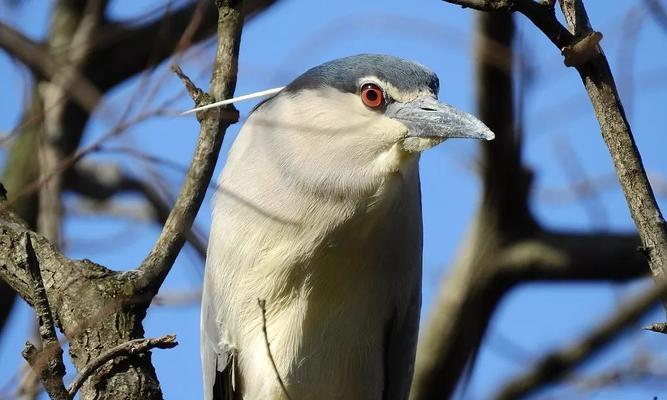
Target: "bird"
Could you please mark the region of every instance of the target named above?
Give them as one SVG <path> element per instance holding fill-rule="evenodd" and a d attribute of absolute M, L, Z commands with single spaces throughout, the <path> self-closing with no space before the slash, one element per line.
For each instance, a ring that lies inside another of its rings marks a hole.
<path fill-rule="evenodd" d="M 435 73 L 419 63 L 388 55 L 362 54 L 333 60 L 307 70 L 277 93 L 258 104 L 248 116 L 232 146 L 220 176 L 214 199 L 201 305 L 201 353 L 205 399 L 292 399 L 407 399 L 414 367 L 421 304 L 422 218 L 418 162 L 420 153 L 450 138 L 494 139 L 492 131 L 474 116 L 437 100 L 440 82 Z"/>

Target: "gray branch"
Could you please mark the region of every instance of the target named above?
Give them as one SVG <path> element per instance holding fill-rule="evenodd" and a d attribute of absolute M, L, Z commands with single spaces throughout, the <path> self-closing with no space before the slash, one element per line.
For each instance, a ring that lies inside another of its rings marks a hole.
<path fill-rule="evenodd" d="M 662 281 L 646 292 L 633 299 L 628 303 L 622 306 L 621 310 L 587 334 L 573 346 L 560 350 L 548 355 L 540 360 L 535 367 L 531 368 L 531 372 L 508 383 L 497 395 L 495 399 L 502 400 L 518 399 L 529 395 L 538 389 L 564 376 L 570 371 L 601 350 L 622 332 L 632 326 L 657 303 L 667 294 L 667 281 Z"/>
<path fill-rule="evenodd" d="M 80 372 L 74 379 L 67 390 L 68 399 L 73 399 L 77 392 L 83 384 L 96 370 L 109 361 L 122 355 L 134 355 L 148 351 L 153 348 L 167 349 L 172 348 L 178 345 L 175 335 L 167 335 L 156 338 L 145 338 L 130 340 L 110 349 L 101 355 L 90 361 Z"/>
<path fill-rule="evenodd" d="M 202 202 L 213 172 L 227 127 L 238 120 L 238 114 L 232 106 L 196 114 L 201 125 L 198 143 L 182 189 L 158 239 L 153 248 L 138 269 L 137 286 L 139 290 L 148 289 L 155 294 L 169 271 L 185 240 L 185 233 L 191 225 Z M 241 32 L 243 21 L 240 5 L 235 2 L 220 1 L 219 5 L 218 34 L 217 48 L 210 90 L 211 96 L 205 95 L 191 83 L 179 69 L 174 70 L 184 81 L 196 105 L 200 106 L 205 101 L 219 100 L 232 97 L 235 88 Z"/>
<path fill-rule="evenodd" d="M 540 281 L 607 281 L 622 282 L 647 276 L 649 269 L 642 254 L 637 249 L 638 237 L 634 235 L 590 234 L 541 232 L 532 236 L 517 240 L 503 247 L 481 251 L 494 236 L 473 233 L 476 238 L 469 242 L 452 269 L 452 273 L 443 284 L 429 321 L 419 343 L 418 357 L 411 397 L 415 399 L 443 399 L 443 394 L 453 391 L 468 362 L 474 358 L 484 335 L 488 324 L 502 298 L 517 285 Z"/>
<path fill-rule="evenodd" d="M 160 224 L 164 224 L 172 207 L 170 203 L 149 183 L 141 179 L 136 178 L 127 174 L 115 165 L 96 164 L 88 162 L 79 162 L 67 175 L 64 182 L 65 188 L 73 191 L 90 199 L 101 201 L 107 201 L 118 194 L 126 192 L 136 192 L 143 196 L 153 209 L 155 218 Z M 186 239 L 192 246 L 200 257 L 204 259 L 206 255 L 206 243 L 196 231 L 194 227 L 189 227 L 185 233 Z"/>
<path fill-rule="evenodd" d="M 506 247 L 497 259 L 497 268 L 504 277 L 511 277 L 511 285 L 534 281 L 600 281 L 625 282 L 648 275 L 650 271 L 643 255 L 639 248 L 641 242 L 636 234 L 626 234 L 559 232 L 547 231 L 538 233 L 531 237 L 517 241 Z"/>
<path fill-rule="evenodd" d="M 633 219 L 637 228 L 650 267 L 656 281 L 662 280 L 667 271 L 667 226 L 658 206 L 621 103 L 607 59 L 596 42 L 590 45 L 595 49 L 590 60 L 575 66 L 581 77 L 594 109 L 603 137 L 611 155 Z M 593 34 L 583 3 L 579 0 L 562 0 L 561 5 L 571 32 L 576 33 L 581 40 L 585 40 Z"/>
<path fill-rule="evenodd" d="M 46 391 L 53 400 L 67 400 L 67 393 L 63 381 L 65 370 L 63 359 L 63 352 L 56 334 L 54 321 L 42 278 L 40 266 L 28 232 L 24 232 L 25 244 L 26 260 L 32 288 L 32 304 L 38 319 L 38 330 L 42 344 L 42 349 L 38 350 L 32 343 L 26 342 L 22 355 L 34 371 L 41 379 Z"/>
<path fill-rule="evenodd" d="M 39 78 L 49 81 L 54 80 L 59 73 L 61 68 L 58 62 L 54 59 L 45 46 L 32 40 L 13 28 L 1 22 L 0 23 L 0 48 L 4 49 L 6 52 L 17 59 Z M 96 87 L 84 76 L 76 71 L 73 71 L 74 75 L 72 80 L 63 88 L 83 109 L 92 111 L 102 96 Z"/>
<path fill-rule="evenodd" d="M 31 280 L 26 268 L 28 256 L 24 244 L 24 236 L 28 231 L 41 269 L 48 303 L 58 326 L 69 342 L 69 352 L 78 371 L 84 370 L 90 361 L 101 356 L 109 349 L 135 339 L 143 339 L 144 331 L 142 324 L 146 311 L 184 242 L 187 230 L 191 225 L 207 188 L 220 147 L 224 130 L 239 115 L 229 110 L 212 111 L 199 115 L 202 121 L 201 137 L 183 189 L 167 219 L 164 229 L 154 248 L 139 269 L 126 272 L 116 272 L 87 260 L 69 260 L 43 236 L 30 231 L 25 224 L 11 209 L 10 202 L 0 202 L 0 279 L 6 282 L 20 295 L 32 305 Z M 83 381 L 79 393 L 81 399 L 98 398 L 122 398 L 161 399 L 162 395 L 149 352 L 121 354 L 114 359 L 114 363 L 103 363 Z M 243 19 L 240 11 L 241 1 L 228 2 L 221 0 L 215 2 L 219 7 L 219 48 L 211 93 L 216 99 L 231 96 L 235 82 L 240 35 Z M 68 151 L 74 151 L 88 114 L 77 108 L 78 114 L 67 131 L 74 134 L 68 136 Z M 84 60 L 82 71 L 94 81 L 91 66 L 98 65 L 97 73 L 111 67 L 111 62 L 102 66 L 96 63 L 105 48 L 101 46 L 94 49 L 89 59 Z M 21 142 L 28 155 L 21 160 L 29 159 L 32 141 Z M 132 59 L 125 53 L 115 60 Z M 94 82 L 103 90 L 108 89 L 99 82 Z M 20 194 L 25 184 L 14 191 Z M 39 106 L 40 100 L 38 95 L 34 102 Z M 113 85 L 121 80 L 105 82 Z M 207 102 L 211 96 L 204 95 Z"/>
<path fill-rule="evenodd" d="M 107 89 L 144 70 L 148 67 L 155 66 L 171 56 L 178 50 L 183 50 L 181 40 L 184 31 L 190 23 L 201 0 L 193 1 L 158 20 L 154 20 L 138 26 L 134 26 L 123 22 L 110 22 L 101 34 L 101 44 L 87 69 L 90 73 L 91 80 L 97 84 L 100 88 Z M 202 19 L 191 36 L 192 43 L 198 43 L 212 37 L 218 27 L 217 11 L 212 0 L 204 0 L 205 4 L 201 14 Z M 242 13 L 247 21 L 276 4 L 276 0 L 243 0 Z"/>
<path fill-rule="evenodd" d="M 488 1 L 447 1 L 489 11 L 491 2 L 496 12 L 479 14 L 478 65 L 478 104 L 480 117 L 496 134 L 496 140 L 482 144 L 483 157 L 482 161 L 483 195 L 481 206 L 466 241 L 441 289 L 432 314 L 420 339 L 411 399 L 437 399 L 450 397 L 467 365 L 473 363 L 489 321 L 501 299 L 512 288 L 519 284 L 537 280 L 607 280 L 622 281 L 644 275 L 648 270 L 646 260 L 638 249 L 639 239 L 634 235 L 583 234 L 544 231 L 534 219 L 528 206 L 532 174 L 521 163 L 521 137 L 513 121 L 511 36 L 513 29 L 509 11 L 519 11 L 529 18 L 555 43 L 569 55 L 569 61 L 584 61 L 591 55 L 590 46 L 596 47 L 595 37 L 576 38 L 559 23 L 554 14 L 553 3 L 517 0 L 511 3 Z"/>

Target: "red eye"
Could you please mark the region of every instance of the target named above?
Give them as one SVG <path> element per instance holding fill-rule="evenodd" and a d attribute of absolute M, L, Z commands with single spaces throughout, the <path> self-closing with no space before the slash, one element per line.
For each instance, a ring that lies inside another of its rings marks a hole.
<path fill-rule="evenodd" d="M 371 83 L 363 85 L 361 89 L 360 95 L 363 103 L 368 107 L 373 108 L 378 108 L 382 106 L 385 102 L 383 90 L 378 86 L 374 84 Z"/>

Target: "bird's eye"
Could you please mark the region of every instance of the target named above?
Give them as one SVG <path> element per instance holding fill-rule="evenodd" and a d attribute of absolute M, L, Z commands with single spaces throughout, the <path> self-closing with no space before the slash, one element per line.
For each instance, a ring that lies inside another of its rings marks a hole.
<path fill-rule="evenodd" d="M 385 99 L 383 90 L 379 86 L 375 84 L 369 83 L 362 86 L 360 94 L 362 101 L 367 107 L 372 108 L 378 108 L 384 105 Z"/>

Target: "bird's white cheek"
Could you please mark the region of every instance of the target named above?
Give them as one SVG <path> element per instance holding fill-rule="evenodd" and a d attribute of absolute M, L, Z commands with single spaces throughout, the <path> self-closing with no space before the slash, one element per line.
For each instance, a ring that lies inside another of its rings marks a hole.
<path fill-rule="evenodd" d="M 443 142 L 446 138 L 436 138 L 414 137 L 407 137 L 401 142 L 403 150 L 409 153 L 416 153 L 424 151 L 433 147 Z"/>
<path fill-rule="evenodd" d="M 406 162 L 412 155 L 405 152 L 402 147 L 402 142 L 407 134 L 407 127 L 400 122 L 387 118 L 380 118 L 374 127 L 375 137 L 378 152 L 374 160 L 374 165 L 377 171 L 382 174 L 398 172 Z"/>

